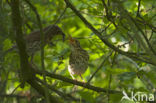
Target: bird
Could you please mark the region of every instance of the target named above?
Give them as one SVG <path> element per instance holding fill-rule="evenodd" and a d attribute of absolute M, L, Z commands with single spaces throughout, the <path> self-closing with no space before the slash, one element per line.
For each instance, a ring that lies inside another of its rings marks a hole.
<path fill-rule="evenodd" d="M 88 67 L 89 55 L 87 51 L 82 48 L 79 41 L 70 36 L 69 37 L 69 41 L 71 52 L 69 57 L 69 61 L 68 70 L 72 78 L 75 79 L 74 76 L 75 75 L 79 75 L 83 81 L 84 81 L 81 74 L 85 73 L 85 71 L 86 71 Z"/>
<path fill-rule="evenodd" d="M 40 30 L 37 30 L 30 33 L 30 34 L 24 37 L 26 44 L 26 50 L 28 54 L 28 56 L 31 56 L 32 57 L 31 60 L 32 62 L 33 57 L 34 54 L 41 49 L 40 47 L 41 43 Z M 63 31 L 62 31 L 60 27 L 59 27 L 55 24 L 53 24 L 48 26 L 44 28 L 43 27 L 44 37 L 44 46 L 47 44 L 53 43 L 50 41 L 57 35 L 62 35 L 63 40 L 64 42 L 65 36 L 65 35 Z M 7 50 L 5 53 L 6 54 L 11 51 L 13 50 L 17 50 L 17 45 L 15 45 L 17 44 L 13 45 L 13 47 Z"/>

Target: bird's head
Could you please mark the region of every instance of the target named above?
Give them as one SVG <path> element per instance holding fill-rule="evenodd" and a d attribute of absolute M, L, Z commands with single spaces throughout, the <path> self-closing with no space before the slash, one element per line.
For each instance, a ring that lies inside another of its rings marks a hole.
<path fill-rule="evenodd" d="M 49 41 L 54 37 L 58 35 L 62 35 L 62 39 L 64 42 L 65 38 L 65 35 L 61 29 L 62 28 L 60 28 L 56 25 L 51 25 L 49 26 L 44 29 L 45 33 L 45 38 L 48 42 Z"/>
<path fill-rule="evenodd" d="M 69 43 L 72 49 L 76 49 L 81 48 L 80 43 L 79 41 L 75 39 L 70 36 L 69 37 Z"/>

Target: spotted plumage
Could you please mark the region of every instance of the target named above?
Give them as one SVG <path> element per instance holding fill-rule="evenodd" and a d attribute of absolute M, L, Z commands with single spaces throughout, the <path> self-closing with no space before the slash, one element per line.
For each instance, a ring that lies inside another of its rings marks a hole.
<path fill-rule="evenodd" d="M 83 74 L 86 70 L 88 68 L 88 64 L 89 56 L 87 51 L 83 49 L 80 45 L 80 42 L 78 40 L 74 39 L 71 37 L 70 36 L 69 42 L 71 50 L 71 53 L 69 58 L 69 62 L 68 69 L 72 77 L 74 78 L 73 74 L 74 76 L 74 74 L 82 76 L 80 75 Z"/>
<path fill-rule="evenodd" d="M 39 45 L 41 45 L 40 30 L 37 30 L 30 33 L 30 34 L 25 37 L 26 45 L 26 50 L 29 56 L 33 56 L 35 52 L 39 51 L 41 46 Z M 43 29 L 43 30 L 45 38 L 44 39 L 44 45 L 49 44 L 51 40 L 52 40 L 54 36 L 58 35 L 62 35 L 64 41 L 65 35 L 60 28 L 56 25 L 51 25 L 46 27 Z M 13 50 L 17 50 L 17 46 L 15 44 L 12 48 L 8 49 L 5 53 L 5 55 L 9 52 Z"/>
<path fill-rule="evenodd" d="M 38 30 L 36 31 L 35 31 L 31 33 L 27 36 L 26 36 L 25 40 L 26 38 L 26 43 L 27 51 L 28 55 L 31 55 L 35 53 L 35 52 L 40 50 L 41 39 L 40 36 L 40 31 Z M 43 29 L 43 31 L 45 35 L 44 43 L 45 45 L 49 43 L 50 43 L 51 39 L 55 36 L 58 35 L 62 35 L 64 40 L 65 35 L 60 28 L 56 25 L 51 25 L 46 27 Z"/>

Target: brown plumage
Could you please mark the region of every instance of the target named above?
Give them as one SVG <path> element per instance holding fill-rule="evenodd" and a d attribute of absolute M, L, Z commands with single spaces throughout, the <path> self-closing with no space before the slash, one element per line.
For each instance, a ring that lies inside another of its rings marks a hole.
<path fill-rule="evenodd" d="M 38 30 L 33 32 L 32 32 L 28 35 L 25 37 L 26 43 L 26 49 L 29 56 L 32 56 L 35 52 L 40 50 L 41 39 L 40 36 L 40 30 Z M 64 41 L 65 35 L 60 28 L 56 25 L 51 25 L 46 27 L 43 29 L 43 30 L 45 38 L 44 39 L 44 43 L 45 45 L 49 43 L 50 43 L 51 39 L 55 36 L 58 35 L 62 35 Z M 14 47 L 10 49 L 7 51 L 11 51 L 17 48 L 16 44 L 15 46 L 12 46 Z"/>
<path fill-rule="evenodd" d="M 86 70 L 88 68 L 88 64 L 89 56 L 86 50 L 85 50 L 80 46 L 80 42 L 77 40 L 71 37 L 69 37 L 69 42 L 71 49 L 71 53 L 69 58 L 69 62 L 68 69 L 73 79 L 74 79 L 74 75 L 73 77 L 74 74 L 78 75 L 82 78 L 81 74 L 83 74 Z"/>

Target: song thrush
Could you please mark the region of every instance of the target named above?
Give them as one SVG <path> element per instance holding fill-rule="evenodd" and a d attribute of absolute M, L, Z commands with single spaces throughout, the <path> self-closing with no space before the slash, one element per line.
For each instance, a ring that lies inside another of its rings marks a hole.
<path fill-rule="evenodd" d="M 35 52 L 40 50 L 41 45 L 40 47 L 41 41 L 40 34 L 40 30 L 38 30 L 33 32 L 32 32 L 28 35 L 25 37 L 26 43 L 26 50 L 29 56 L 35 55 L 34 54 Z M 44 45 L 45 45 L 51 42 L 51 38 L 52 40 L 54 36 L 58 35 L 62 35 L 63 36 L 63 40 L 64 42 L 65 35 L 60 28 L 56 25 L 51 25 L 46 27 L 43 29 L 43 31 L 45 36 L 44 39 Z M 15 44 L 11 49 L 7 50 L 6 54 L 8 51 L 11 51 L 18 48 L 17 47 Z"/>
<path fill-rule="evenodd" d="M 86 50 L 84 50 L 81 46 L 79 41 L 75 39 L 70 36 L 69 38 L 69 42 L 71 49 L 71 53 L 69 59 L 68 72 L 69 70 L 70 74 L 74 80 L 74 76 L 73 76 L 74 74 L 78 75 L 83 79 L 81 75 L 82 74 L 85 72 L 88 67 L 88 64 L 89 56 Z"/>

